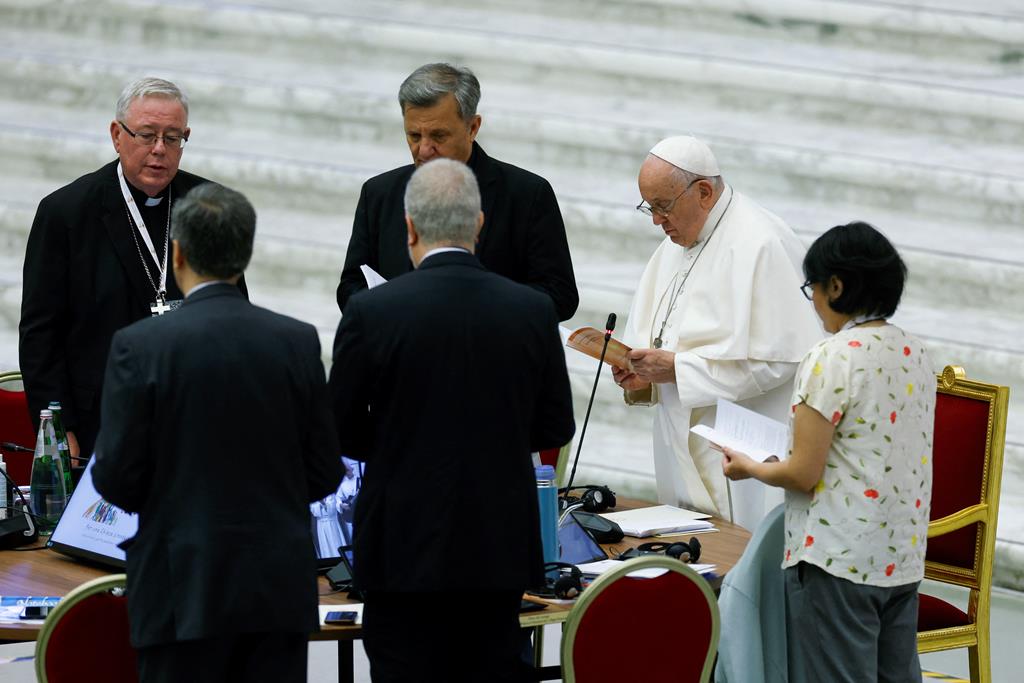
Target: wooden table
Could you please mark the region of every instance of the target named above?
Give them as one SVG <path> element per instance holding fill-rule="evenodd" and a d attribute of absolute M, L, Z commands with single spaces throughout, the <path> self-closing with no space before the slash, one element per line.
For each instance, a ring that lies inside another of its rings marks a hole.
<path fill-rule="evenodd" d="M 0 550 L 0 595 L 63 596 L 77 586 L 96 577 L 115 572 L 71 559 L 50 550 L 43 549 L 34 551 Z M 702 547 L 701 562 L 717 564 L 717 574 L 722 577 L 737 563 L 750 537 L 750 532 L 719 518 L 711 518 L 718 532 L 698 534 Z M 310 634 L 310 641 L 338 641 L 339 673 L 340 681 L 351 681 L 353 668 L 353 641 L 362 637 L 361 625 L 344 626 L 326 625 L 318 632 Z M 521 615 L 520 622 L 523 627 L 536 628 L 565 621 L 572 604 L 549 604 L 545 609 Z M 0 623 L 0 640 L 31 641 L 36 639 L 41 627 L 38 623 Z M 343 605 L 352 603 L 345 592 L 332 591 L 325 577 L 319 577 L 319 601 L 321 605 Z M 651 539 L 637 539 L 628 537 L 619 543 L 603 546 L 610 557 Z M 616 511 L 646 506 L 647 502 L 619 498 Z M 682 534 L 681 538 L 688 540 L 691 534 Z"/>

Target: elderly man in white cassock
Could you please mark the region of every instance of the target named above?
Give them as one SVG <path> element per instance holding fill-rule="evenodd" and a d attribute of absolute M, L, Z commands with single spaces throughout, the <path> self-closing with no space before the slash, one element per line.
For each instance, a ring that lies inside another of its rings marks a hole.
<path fill-rule="evenodd" d="M 753 530 L 768 510 L 782 501 L 781 494 L 751 479 L 729 483 L 722 474 L 721 455 L 689 430 L 698 423 L 714 425 L 717 399 L 729 399 L 773 419 L 787 420 L 792 382 L 799 360 L 823 334 L 812 309 L 799 291 L 804 247 L 787 224 L 724 182 L 715 157 L 706 144 L 690 136 L 675 136 L 653 146 L 637 177 L 642 201 L 636 208 L 651 217 L 667 236 L 650 259 L 635 295 L 623 340 L 634 349 L 630 354 L 634 371 L 612 370 L 629 404 L 654 405 L 653 451 L 659 501 L 720 516 Z"/>

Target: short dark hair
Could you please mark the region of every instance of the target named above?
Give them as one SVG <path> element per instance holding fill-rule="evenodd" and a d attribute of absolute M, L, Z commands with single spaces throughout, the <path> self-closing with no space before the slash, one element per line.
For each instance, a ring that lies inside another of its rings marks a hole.
<path fill-rule="evenodd" d="M 892 316 L 899 304 L 907 276 L 906 266 L 891 242 L 879 231 L 866 222 L 852 222 L 828 230 L 814 241 L 808 250 L 803 262 L 803 272 L 808 282 L 814 284 L 827 283 L 833 275 L 842 282 L 843 291 L 837 299 L 828 304 L 837 313 L 875 315 L 886 318 Z"/>
<path fill-rule="evenodd" d="M 245 196 L 238 192 L 214 183 L 205 183 L 194 188 L 182 199 L 174 203 L 171 228 L 171 237 L 179 242 L 189 266 L 200 276 L 227 278 L 242 274 L 251 259 L 255 232 L 256 218 L 255 210 Z"/>

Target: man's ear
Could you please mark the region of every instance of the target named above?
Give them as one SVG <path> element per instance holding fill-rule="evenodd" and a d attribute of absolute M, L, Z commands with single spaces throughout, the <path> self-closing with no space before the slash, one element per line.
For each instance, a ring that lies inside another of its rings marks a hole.
<path fill-rule="evenodd" d="M 471 141 L 475 141 L 477 135 L 480 129 L 482 122 L 482 118 L 480 114 L 476 114 L 469 123 L 469 132 Z"/>
<path fill-rule="evenodd" d="M 184 250 L 181 248 L 179 240 L 175 239 L 172 242 L 172 262 L 175 269 L 179 270 L 183 268 L 186 262 Z"/>
<path fill-rule="evenodd" d="M 115 120 L 110 123 L 110 132 L 112 143 L 116 152 L 119 154 L 120 150 L 121 137 L 122 131 L 119 122 Z"/>
<path fill-rule="evenodd" d="M 407 243 L 409 247 L 415 246 L 419 241 L 419 237 L 411 217 L 407 214 L 405 214 L 405 221 L 407 228 Z"/>

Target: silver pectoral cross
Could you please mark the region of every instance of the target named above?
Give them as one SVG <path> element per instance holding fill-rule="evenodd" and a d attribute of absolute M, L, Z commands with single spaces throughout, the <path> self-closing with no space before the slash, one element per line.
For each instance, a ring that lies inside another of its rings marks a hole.
<path fill-rule="evenodd" d="M 157 296 L 154 302 L 150 307 L 152 317 L 155 316 L 161 315 L 173 309 L 166 302 L 162 292 L 157 294 Z"/>

